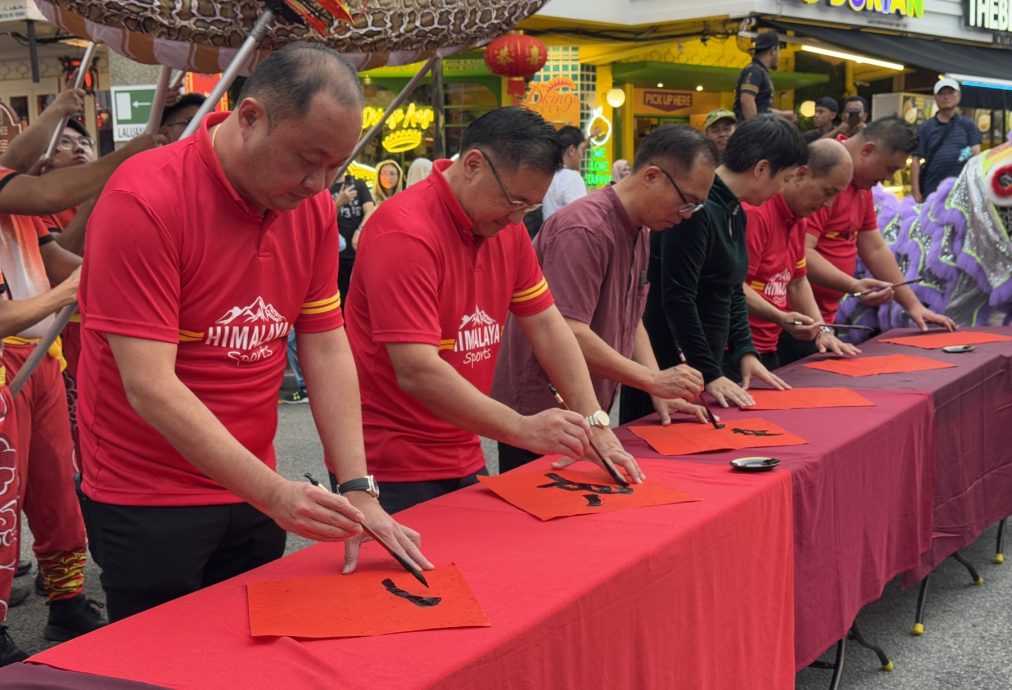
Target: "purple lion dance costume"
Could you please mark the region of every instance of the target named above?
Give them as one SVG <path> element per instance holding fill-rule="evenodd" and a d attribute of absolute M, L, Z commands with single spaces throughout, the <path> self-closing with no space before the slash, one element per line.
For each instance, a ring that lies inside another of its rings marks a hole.
<path fill-rule="evenodd" d="M 934 312 L 946 314 L 961 326 L 1012 324 L 1012 148 L 1012 144 L 1007 143 L 971 158 L 959 176 L 947 180 L 920 205 L 908 197 L 901 200 L 879 187 L 873 189 L 880 230 L 894 254 L 905 279 L 910 280 L 921 277 L 924 281 L 911 287 L 919 299 Z M 837 322 L 867 325 L 881 330 L 914 325 L 894 301 L 877 308 L 866 307 L 857 298 L 846 296 L 841 303 Z M 868 275 L 865 267 L 858 262 L 858 278 Z"/>

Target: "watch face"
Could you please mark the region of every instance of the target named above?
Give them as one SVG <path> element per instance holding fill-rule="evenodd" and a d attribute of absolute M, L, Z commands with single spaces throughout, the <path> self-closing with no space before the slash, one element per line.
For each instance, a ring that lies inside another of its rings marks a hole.
<path fill-rule="evenodd" d="M 587 420 L 590 425 L 605 428 L 609 426 L 610 422 L 609 414 L 602 410 L 598 410 L 588 417 Z"/>

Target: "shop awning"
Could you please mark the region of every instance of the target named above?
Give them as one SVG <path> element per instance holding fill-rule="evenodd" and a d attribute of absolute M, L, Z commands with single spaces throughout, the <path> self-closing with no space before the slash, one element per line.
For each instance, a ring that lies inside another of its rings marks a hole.
<path fill-rule="evenodd" d="M 706 92 L 735 91 L 741 69 L 656 61 L 624 62 L 613 63 L 613 81 L 617 84 L 631 84 L 635 86 L 651 88 L 663 83 L 665 88 L 692 90 L 701 84 Z M 773 71 L 772 77 L 777 91 L 791 90 L 828 81 L 828 75 L 814 73 Z"/>
<path fill-rule="evenodd" d="M 886 35 L 869 31 L 864 26 L 850 29 L 833 28 L 779 21 L 765 22 L 779 30 L 792 30 L 799 36 L 808 37 L 832 45 L 842 50 L 861 53 L 940 73 L 949 73 L 987 78 L 1007 83 L 1012 56 L 1012 49 L 997 47 L 971 46 L 944 42 L 940 40 Z M 1012 103 L 1012 91 L 986 86 L 967 85 L 963 90 L 962 105 L 969 107 L 996 108 L 1008 108 Z"/>

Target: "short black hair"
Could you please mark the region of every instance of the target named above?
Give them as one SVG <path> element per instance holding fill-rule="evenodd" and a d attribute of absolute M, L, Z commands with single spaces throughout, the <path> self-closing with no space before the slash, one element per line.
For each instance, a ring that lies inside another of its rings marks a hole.
<path fill-rule="evenodd" d="M 160 127 L 164 126 L 173 119 L 176 114 L 188 108 L 195 107 L 199 109 L 203 104 L 206 99 L 203 95 L 195 93 L 189 93 L 181 96 L 173 105 L 165 107 L 162 114 L 159 125 Z"/>
<path fill-rule="evenodd" d="M 294 42 L 286 45 L 270 54 L 245 81 L 238 100 L 253 96 L 262 102 L 268 113 L 271 128 L 281 120 L 305 116 L 313 98 L 317 93 L 326 92 L 342 105 L 358 111 L 364 106 L 364 97 L 357 73 L 350 63 L 336 51 L 321 43 L 305 42 Z"/>
<path fill-rule="evenodd" d="M 911 153 L 917 146 L 917 136 L 914 127 L 899 117 L 891 116 L 881 118 L 870 123 L 857 134 L 865 140 L 875 142 L 889 153 L 899 152 Z"/>
<path fill-rule="evenodd" d="M 73 130 L 82 136 L 92 138 L 91 135 L 80 121 L 73 117 L 72 117 L 66 122 L 66 127 Z"/>
<path fill-rule="evenodd" d="M 854 95 L 849 97 L 844 100 L 843 105 L 843 111 L 846 112 L 847 104 L 853 102 L 857 102 L 861 104 L 864 112 L 866 113 L 870 113 L 868 104 L 867 100 L 862 97 L 858 95 Z"/>
<path fill-rule="evenodd" d="M 558 131 L 558 134 L 562 151 L 565 152 L 571 146 L 579 146 L 585 139 L 583 131 L 578 127 L 570 125 L 562 126 Z"/>
<path fill-rule="evenodd" d="M 797 127 L 778 115 L 770 114 L 761 114 L 747 120 L 739 125 L 729 140 L 723 156 L 723 165 L 733 172 L 739 173 L 749 170 L 762 160 L 766 160 L 770 163 L 772 175 L 778 174 L 781 170 L 805 164 L 807 160 L 808 151 L 807 146 Z"/>
<path fill-rule="evenodd" d="M 661 161 L 668 163 L 676 174 L 689 171 L 700 156 L 715 168 L 718 164 L 718 155 L 714 143 L 697 130 L 687 125 L 664 125 L 657 128 L 642 141 L 637 151 L 632 170 L 637 171 L 648 165 Z"/>
<path fill-rule="evenodd" d="M 562 149 L 557 131 L 537 113 L 527 108 L 511 106 L 496 109 L 484 114 L 472 122 L 463 132 L 460 153 L 461 157 L 472 148 L 478 148 L 493 155 L 495 165 L 514 170 L 522 165 L 553 175 L 562 165 Z"/>

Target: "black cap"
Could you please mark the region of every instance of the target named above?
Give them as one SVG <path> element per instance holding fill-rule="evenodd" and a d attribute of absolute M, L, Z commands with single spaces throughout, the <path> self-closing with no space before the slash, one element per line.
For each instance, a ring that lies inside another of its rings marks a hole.
<path fill-rule="evenodd" d="M 755 39 L 755 52 L 760 53 L 782 45 L 782 44 L 778 35 L 775 31 L 768 31 L 766 32 L 760 32 Z"/>
<path fill-rule="evenodd" d="M 823 107 L 835 113 L 839 113 L 839 105 L 836 99 L 826 96 L 818 99 L 815 103 L 816 107 Z"/>

